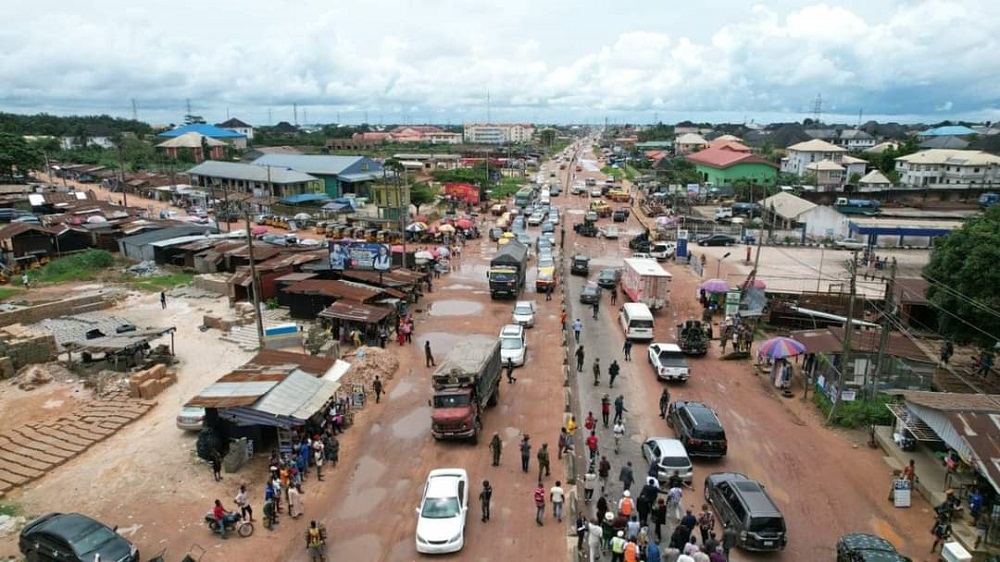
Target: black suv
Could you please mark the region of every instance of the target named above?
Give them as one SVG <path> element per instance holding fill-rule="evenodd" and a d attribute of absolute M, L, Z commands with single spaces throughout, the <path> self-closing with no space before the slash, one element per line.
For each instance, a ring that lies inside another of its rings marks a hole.
<path fill-rule="evenodd" d="M 737 546 L 745 550 L 760 551 L 770 551 L 783 550 L 787 543 L 786 525 L 782 515 L 761 484 L 740 473 L 712 473 L 705 479 L 705 499 L 713 506 L 718 517 L 725 527 L 733 527 L 738 533 Z"/>
<path fill-rule="evenodd" d="M 689 456 L 716 457 L 726 456 L 727 450 L 726 434 L 715 412 L 704 404 L 688 401 L 676 401 L 669 405 L 667 420 L 667 424 L 673 428 L 678 438 L 684 444 Z"/>
<path fill-rule="evenodd" d="M 581 275 L 585 276 L 589 274 L 589 258 L 581 255 L 577 255 L 572 257 L 571 274 L 576 275 Z"/>

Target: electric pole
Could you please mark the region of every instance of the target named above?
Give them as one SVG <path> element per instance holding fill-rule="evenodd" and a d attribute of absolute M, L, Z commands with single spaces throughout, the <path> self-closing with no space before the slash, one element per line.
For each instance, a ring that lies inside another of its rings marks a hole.
<path fill-rule="evenodd" d="M 886 287 L 884 302 L 882 324 L 875 368 L 871 383 L 871 391 L 870 398 L 874 400 L 877 390 L 877 379 L 881 372 L 889 341 L 889 335 L 892 322 L 892 317 L 895 306 L 895 299 L 894 290 L 897 267 L 897 259 L 893 257 L 890 264 L 890 272 Z"/>
<path fill-rule="evenodd" d="M 844 331 L 844 338 L 840 366 L 837 373 L 836 394 L 827 419 L 827 425 L 831 422 L 842 395 L 847 372 L 851 366 L 852 342 L 854 327 L 854 312 L 857 287 L 856 283 L 858 262 L 858 250 L 852 251 L 852 257 L 848 264 L 850 276 L 850 291 Z"/>
<path fill-rule="evenodd" d="M 250 208 L 244 208 L 245 225 L 248 248 L 249 265 L 251 277 L 252 301 L 255 308 L 255 315 L 258 340 L 258 350 L 264 350 L 264 331 L 260 298 L 260 284 L 256 269 L 253 244 L 253 238 L 251 233 Z"/>

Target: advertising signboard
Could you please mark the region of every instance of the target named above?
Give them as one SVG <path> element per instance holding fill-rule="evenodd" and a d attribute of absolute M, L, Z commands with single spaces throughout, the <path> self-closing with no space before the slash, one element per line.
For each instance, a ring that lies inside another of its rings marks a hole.
<path fill-rule="evenodd" d="M 390 246 L 388 244 L 361 242 L 346 240 L 332 240 L 328 242 L 329 264 L 331 269 L 339 271 L 348 270 L 363 270 L 388 271 L 391 266 Z"/>

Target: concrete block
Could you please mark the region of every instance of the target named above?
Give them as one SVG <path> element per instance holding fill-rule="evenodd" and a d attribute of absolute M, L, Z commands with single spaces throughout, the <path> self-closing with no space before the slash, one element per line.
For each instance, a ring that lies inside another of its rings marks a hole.
<path fill-rule="evenodd" d="M 52 454 L 61 456 L 68 455 L 74 455 L 84 450 L 86 446 L 66 440 L 54 435 L 55 432 L 46 427 L 44 428 L 37 428 L 30 432 L 25 432 L 24 435 L 38 442 L 44 443 L 49 446 Z M 52 434 L 44 432 L 49 430 Z"/>

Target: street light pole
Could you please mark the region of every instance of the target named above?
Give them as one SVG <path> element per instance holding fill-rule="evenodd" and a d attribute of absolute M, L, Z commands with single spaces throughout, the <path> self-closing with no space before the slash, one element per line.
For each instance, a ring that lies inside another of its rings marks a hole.
<path fill-rule="evenodd" d="M 721 272 L 721 264 L 724 259 L 730 256 L 730 252 L 725 253 L 722 257 L 717 259 L 718 263 L 717 264 L 717 273 L 716 278 L 720 278 Z"/>

